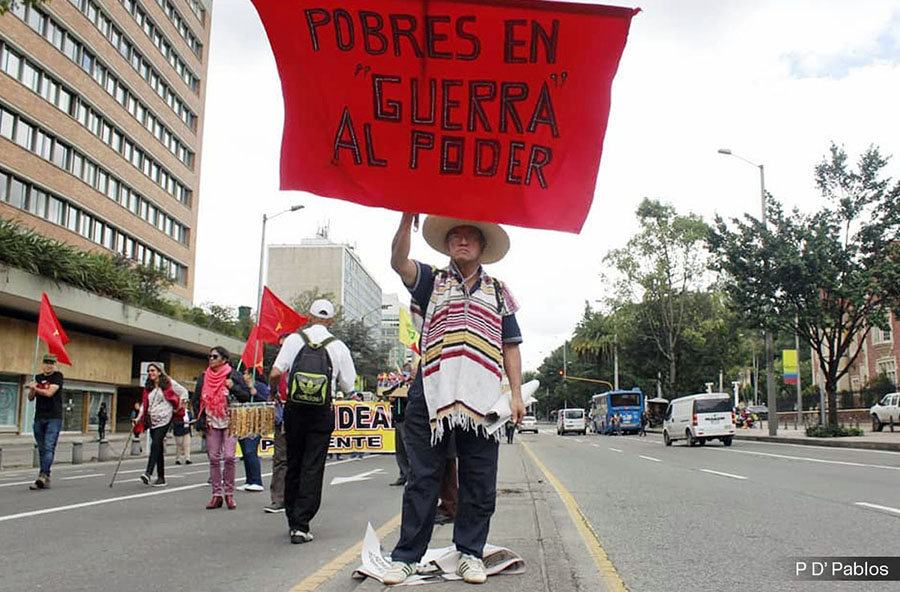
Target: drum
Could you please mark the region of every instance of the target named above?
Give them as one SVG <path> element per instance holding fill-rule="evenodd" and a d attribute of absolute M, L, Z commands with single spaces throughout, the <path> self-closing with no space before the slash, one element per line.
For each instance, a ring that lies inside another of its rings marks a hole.
<path fill-rule="evenodd" d="M 271 401 L 262 403 L 252 403 L 234 404 L 228 407 L 229 423 L 229 435 L 240 438 L 274 433 L 275 405 Z"/>

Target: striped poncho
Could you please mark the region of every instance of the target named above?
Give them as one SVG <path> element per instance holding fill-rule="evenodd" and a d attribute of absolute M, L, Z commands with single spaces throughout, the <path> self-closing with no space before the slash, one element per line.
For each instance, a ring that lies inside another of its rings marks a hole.
<path fill-rule="evenodd" d="M 486 418 L 501 398 L 501 381 L 503 373 L 503 317 L 513 315 L 519 308 L 507 286 L 487 274 L 482 267 L 479 279 L 469 293 L 456 271 L 431 268 L 434 284 L 423 315 L 422 303 L 414 297 L 411 309 L 414 320 L 421 325 L 420 350 L 422 354 L 421 368 L 424 392 L 428 409 L 433 443 L 442 439 L 445 428 L 458 426 L 468 430 L 482 431 L 485 436 L 499 438 L 499 432 L 487 433 Z M 419 263 L 419 283 L 422 279 L 424 265 Z M 518 334 L 513 342 L 522 341 Z"/>

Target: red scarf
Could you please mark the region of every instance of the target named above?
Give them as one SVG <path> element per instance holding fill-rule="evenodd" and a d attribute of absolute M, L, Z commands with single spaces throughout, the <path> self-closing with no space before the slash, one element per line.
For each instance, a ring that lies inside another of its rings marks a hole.
<path fill-rule="evenodd" d="M 201 407 L 211 416 L 221 419 L 227 417 L 227 410 L 228 404 L 227 400 L 228 392 L 225 382 L 232 372 L 232 368 L 227 362 L 215 370 L 208 368 L 204 373 L 204 380 L 201 395 Z"/>

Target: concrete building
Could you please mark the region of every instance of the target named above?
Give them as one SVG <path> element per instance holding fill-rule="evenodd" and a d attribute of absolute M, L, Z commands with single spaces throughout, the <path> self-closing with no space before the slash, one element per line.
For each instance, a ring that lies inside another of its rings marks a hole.
<path fill-rule="evenodd" d="M 323 232 L 317 238 L 305 239 L 299 244 L 269 245 L 268 250 L 267 276 L 266 285 L 283 300 L 289 303 L 305 292 L 316 289 L 320 294 L 331 293 L 337 300 L 336 304 L 340 305 L 346 318 L 353 320 L 362 320 L 374 330 L 380 327 L 382 319 L 382 291 L 374 277 L 364 266 L 359 256 L 351 246 L 332 242 Z"/>
<path fill-rule="evenodd" d="M 193 296 L 202 135 L 212 0 L 55 0 L 34 8 L 19 2 L 0 18 L 0 219 L 10 219 L 41 234 L 84 250 L 119 254 L 129 260 L 164 270 L 173 281 L 169 296 L 188 304 Z M 36 319 L 42 291 L 46 291 L 71 339 L 69 352 L 75 365 L 60 367 L 66 377 L 64 429 L 72 432 L 92 429 L 100 402 L 107 401 L 112 425 L 127 420 L 130 404 L 140 396 L 139 369 L 141 361 L 163 361 L 171 374 L 191 388 L 194 379 L 205 366 L 208 347 L 218 344 L 239 352 L 242 343 L 221 335 L 0 265 L 0 432 L 30 432 L 32 413 L 22 387 L 34 371 Z"/>
<path fill-rule="evenodd" d="M 401 304 L 399 296 L 395 293 L 382 295 L 383 308 L 381 330 L 381 338 L 383 343 L 389 346 L 388 370 L 393 370 L 399 367 L 402 368 L 403 364 L 412 361 L 412 350 L 399 341 L 399 312 L 401 307 L 409 308 L 406 304 Z"/>
<path fill-rule="evenodd" d="M 164 269 L 174 281 L 171 292 L 185 301 L 192 300 L 204 106 L 212 0 L 58 0 L 35 7 L 21 3 L 0 18 L 0 217 L 16 219 L 40 233 L 88 250 L 114 252 L 132 260 Z"/>

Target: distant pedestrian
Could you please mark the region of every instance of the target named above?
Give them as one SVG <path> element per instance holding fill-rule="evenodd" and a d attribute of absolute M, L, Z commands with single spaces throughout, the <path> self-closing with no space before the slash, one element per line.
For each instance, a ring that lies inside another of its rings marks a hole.
<path fill-rule="evenodd" d="M 242 453 L 242 461 L 245 472 L 245 483 L 240 489 L 249 492 L 260 492 L 265 490 L 262 482 L 261 467 L 258 452 L 261 435 L 258 434 L 239 439 Z M 250 395 L 250 402 L 267 402 L 270 397 L 270 390 L 268 385 L 254 378 L 252 369 L 244 367 L 243 378 Z"/>
<path fill-rule="evenodd" d="M 64 376 L 56 368 L 57 357 L 48 353 L 42 359 L 42 372 L 26 385 L 28 401 L 35 401 L 33 432 L 40 458 L 40 472 L 34 483 L 28 487 L 32 490 L 49 488 L 51 467 L 53 462 L 59 434 L 62 426 L 63 410 L 63 392 Z"/>
<path fill-rule="evenodd" d="M 183 417 L 176 417 L 173 421 L 173 433 L 175 440 L 176 455 L 175 464 L 179 465 L 183 463 L 186 465 L 193 464 L 190 457 L 191 449 L 191 421 L 193 417 L 189 402 L 185 407 Z"/>
<path fill-rule="evenodd" d="M 210 351 L 208 358 L 208 368 L 198 377 L 192 405 L 197 409 L 198 420 L 204 425 L 209 463 L 210 482 L 212 486 L 212 497 L 205 509 L 213 509 L 222 507 L 223 501 L 229 510 L 237 508 L 234 500 L 235 480 L 235 466 L 237 438 L 228 433 L 229 424 L 228 405 L 232 401 L 245 403 L 249 401 L 249 393 L 242 375 L 229 364 L 229 352 L 222 346 L 215 346 Z"/>
<path fill-rule="evenodd" d="M 349 399 L 356 403 L 360 403 L 364 401 L 362 394 L 358 392 L 354 392 Z M 350 457 L 351 459 L 362 458 L 366 455 L 364 451 L 351 450 Z"/>
<path fill-rule="evenodd" d="M 136 401 L 133 406 L 130 416 L 132 427 L 136 425 L 135 419 L 139 416 L 141 407 L 141 401 Z M 140 436 L 143 430 L 143 426 L 139 431 L 132 428 L 131 435 L 133 442 L 137 442 L 139 451 L 141 454 L 143 451 L 143 446 L 141 445 Z"/>
<path fill-rule="evenodd" d="M 639 436 L 646 436 L 646 430 L 649 423 L 649 415 L 646 410 L 642 412 L 640 420 L 640 429 Z"/>
<path fill-rule="evenodd" d="M 408 399 L 406 393 L 397 394 L 397 390 L 402 387 L 407 387 L 413 377 L 405 367 L 403 374 L 404 380 L 394 385 L 385 391 L 390 400 L 392 421 L 395 432 L 395 458 L 399 471 L 399 477 L 388 485 L 393 486 L 403 486 L 407 483 L 409 470 L 409 462 L 404 439 L 404 427 L 405 411 Z"/>
<path fill-rule="evenodd" d="M 99 441 L 105 440 L 105 436 L 106 426 L 108 419 L 108 414 L 105 402 L 101 402 L 100 407 L 97 414 L 98 422 L 98 437 Z"/>
<path fill-rule="evenodd" d="M 284 415 L 284 423 L 287 446 L 287 468 L 284 493 L 285 509 L 289 527 L 290 542 L 295 545 L 312 541 L 314 537 L 310 530 L 310 523 L 320 508 L 326 457 L 334 427 L 333 396 L 339 384 L 346 393 L 353 389 L 356 378 L 356 371 L 348 347 L 332 335 L 328 328 L 334 324 L 334 307 L 328 300 L 320 299 L 311 304 L 308 327 L 286 339 L 273 365 L 270 375 L 270 384 L 277 384 L 283 374 L 288 374 L 288 394 Z"/>
<path fill-rule="evenodd" d="M 264 511 L 268 513 L 284 512 L 284 487 L 287 464 L 287 445 L 285 436 L 283 420 L 287 389 L 287 375 L 283 374 L 278 382 L 275 394 L 272 398 L 275 403 L 274 439 L 271 482 L 270 483 L 270 504 L 264 507 Z M 279 336 L 279 347 L 283 346 L 284 342 L 290 333 Z"/>
<path fill-rule="evenodd" d="M 183 412 L 180 399 L 173 389 L 170 379 L 163 371 L 161 366 L 155 363 L 149 363 L 147 373 L 148 377 L 143 390 L 140 410 L 136 418 L 132 420 L 132 427 L 142 422 L 145 416 L 149 418 L 151 446 L 146 472 L 139 476 L 143 484 L 150 484 L 154 468 L 156 469 L 157 478 L 151 485 L 155 487 L 163 487 L 167 485 L 165 477 L 165 448 L 164 439 L 175 416 L 181 416 Z"/>
<path fill-rule="evenodd" d="M 516 427 L 516 423 L 511 420 L 506 422 L 505 426 L 507 443 L 509 444 L 513 444 Z"/>

